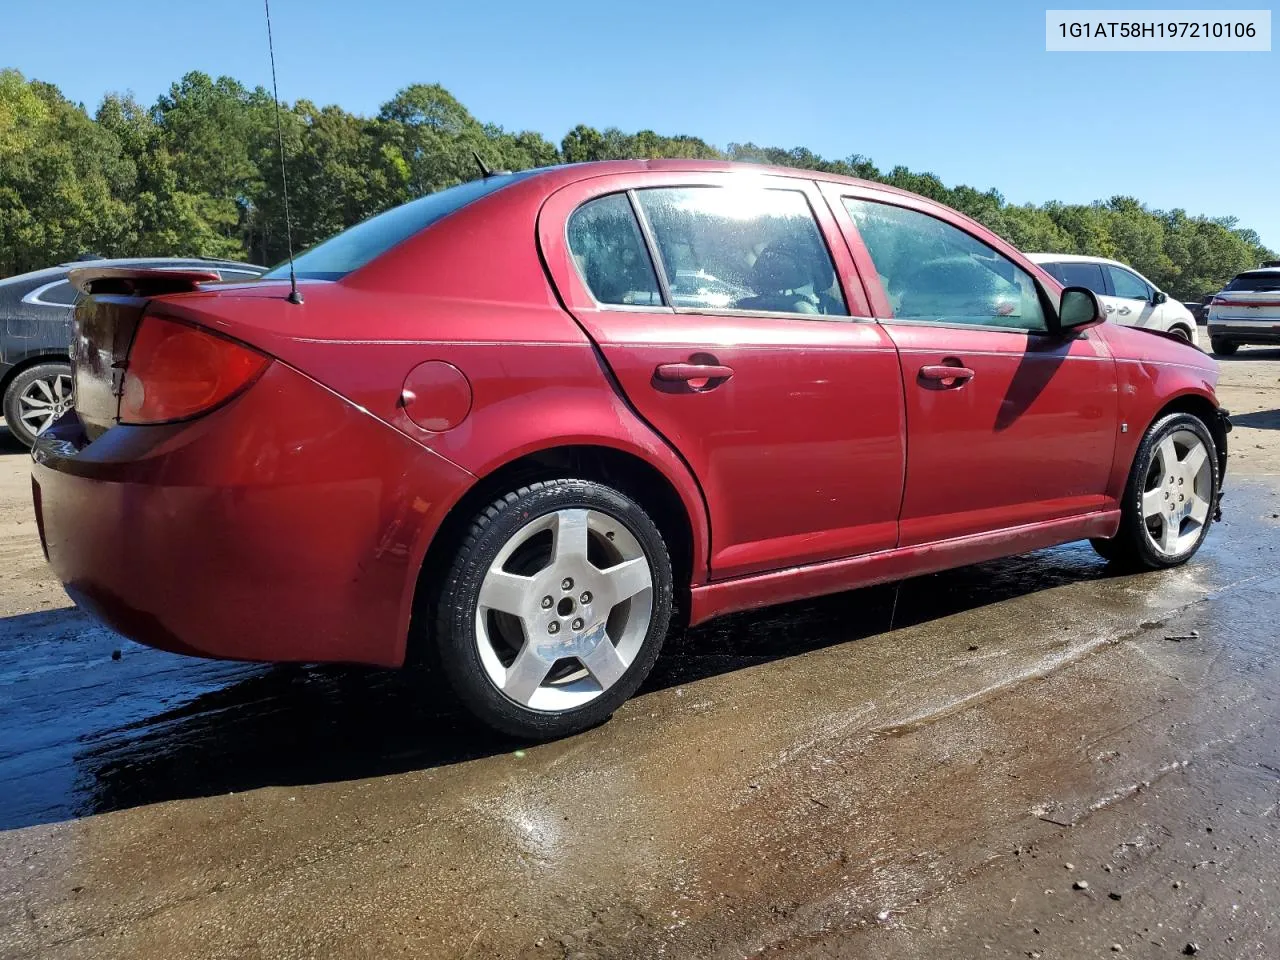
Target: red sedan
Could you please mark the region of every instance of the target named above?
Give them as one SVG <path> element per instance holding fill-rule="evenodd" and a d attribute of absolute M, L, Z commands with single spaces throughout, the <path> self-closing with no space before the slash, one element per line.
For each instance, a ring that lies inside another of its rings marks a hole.
<path fill-rule="evenodd" d="M 493 176 L 438 192 L 357 225 L 296 258 L 299 297 L 291 297 L 287 265 L 252 283 L 209 284 L 209 274 L 83 269 L 73 356 L 77 409 L 43 434 L 33 453 L 34 508 L 49 561 L 73 597 L 127 637 L 170 650 L 211 657 L 398 665 L 434 647 L 460 698 L 486 722 L 521 737 L 559 736 L 602 721 L 643 682 L 672 623 L 695 623 L 729 612 L 861 586 L 1089 537 L 1105 558 L 1150 569 L 1183 563 L 1197 551 L 1217 513 L 1229 424 L 1215 397 L 1216 363 L 1190 344 L 1103 322 L 1092 292 L 1066 288 L 978 223 L 924 198 L 871 183 L 797 171 L 692 161 L 594 163 Z"/>

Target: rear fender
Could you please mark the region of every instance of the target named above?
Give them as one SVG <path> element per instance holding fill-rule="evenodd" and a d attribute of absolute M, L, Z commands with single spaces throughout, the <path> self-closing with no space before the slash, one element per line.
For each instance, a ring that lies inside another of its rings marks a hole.
<path fill-rule="evenodd" d="M 463 371 L 471 386 L 473 400 L 470 413 L 459 426 L 436 434 L 419 427 L 401 411 L 394 425 L 482 480 L 527 455 L 569 447 L 603 447 L 634 456 L 659 472 L 677 493 L 686 513 L 692 535 L 691 565 L 693 586 L 704 582 L 707 576 L 710 533 L 704 494 L 682 458 L 626 404 L 609 382 L 592 346 L 584 340 L 574 344 L 438 344 L 434 355 Z M 521 356 L 518 369 L 511 360 L 517 350 Z"/>

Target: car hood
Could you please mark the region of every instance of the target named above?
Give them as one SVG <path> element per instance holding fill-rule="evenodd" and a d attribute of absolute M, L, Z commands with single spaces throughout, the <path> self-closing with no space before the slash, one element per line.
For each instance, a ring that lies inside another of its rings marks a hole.
<path fill-rule="evenodd" d="M 1203 370 L 1210 378 L 1216 381 L 1218 373 L 1217 360 L 1172 334 L 1157 330 L 1106 323 L 1097 328 L 1108 344 L 1115 358 L 1147 362 L 1178 364 Z"/>

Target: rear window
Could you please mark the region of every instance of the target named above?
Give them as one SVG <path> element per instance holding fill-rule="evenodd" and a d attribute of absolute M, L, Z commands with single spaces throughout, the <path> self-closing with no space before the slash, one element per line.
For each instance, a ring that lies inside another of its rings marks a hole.
<path fill-rule="evenodd" d="M 1276 272 L 1262 272 L 1241 274 L 1231 280 L 1224 289 L 1225 291 L 1242 292 L 1280 292 L 1280 271 Z"/>
<path fill-rule="evenodd" d="M 532 171 L 491 177 L 462 184 L 430 194 L 382 213 L 351 227 L 296 256 L 294 261 L 297 277 L 306 279 L 337 280 L 356 270 L 428 226 L 466 205 L 529 175 Z M 290 266 L 286 260 L 263 275 L 267 279 L 288 279 Z"/>

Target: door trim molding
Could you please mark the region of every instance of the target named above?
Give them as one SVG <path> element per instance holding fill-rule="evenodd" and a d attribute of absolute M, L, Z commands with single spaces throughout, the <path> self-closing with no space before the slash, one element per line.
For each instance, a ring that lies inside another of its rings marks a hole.
<path fill-rule="evenodd" d="M 910 546 L 707 584 L 691 590 L 690 626 L 727 613 L 840 592 L 1005 557 L 1083 539 L 1114 536 L 1120 527 L 1120 509 L 1110 509 L 1076 516 L 1015 526 L 978 534 Z"/>

